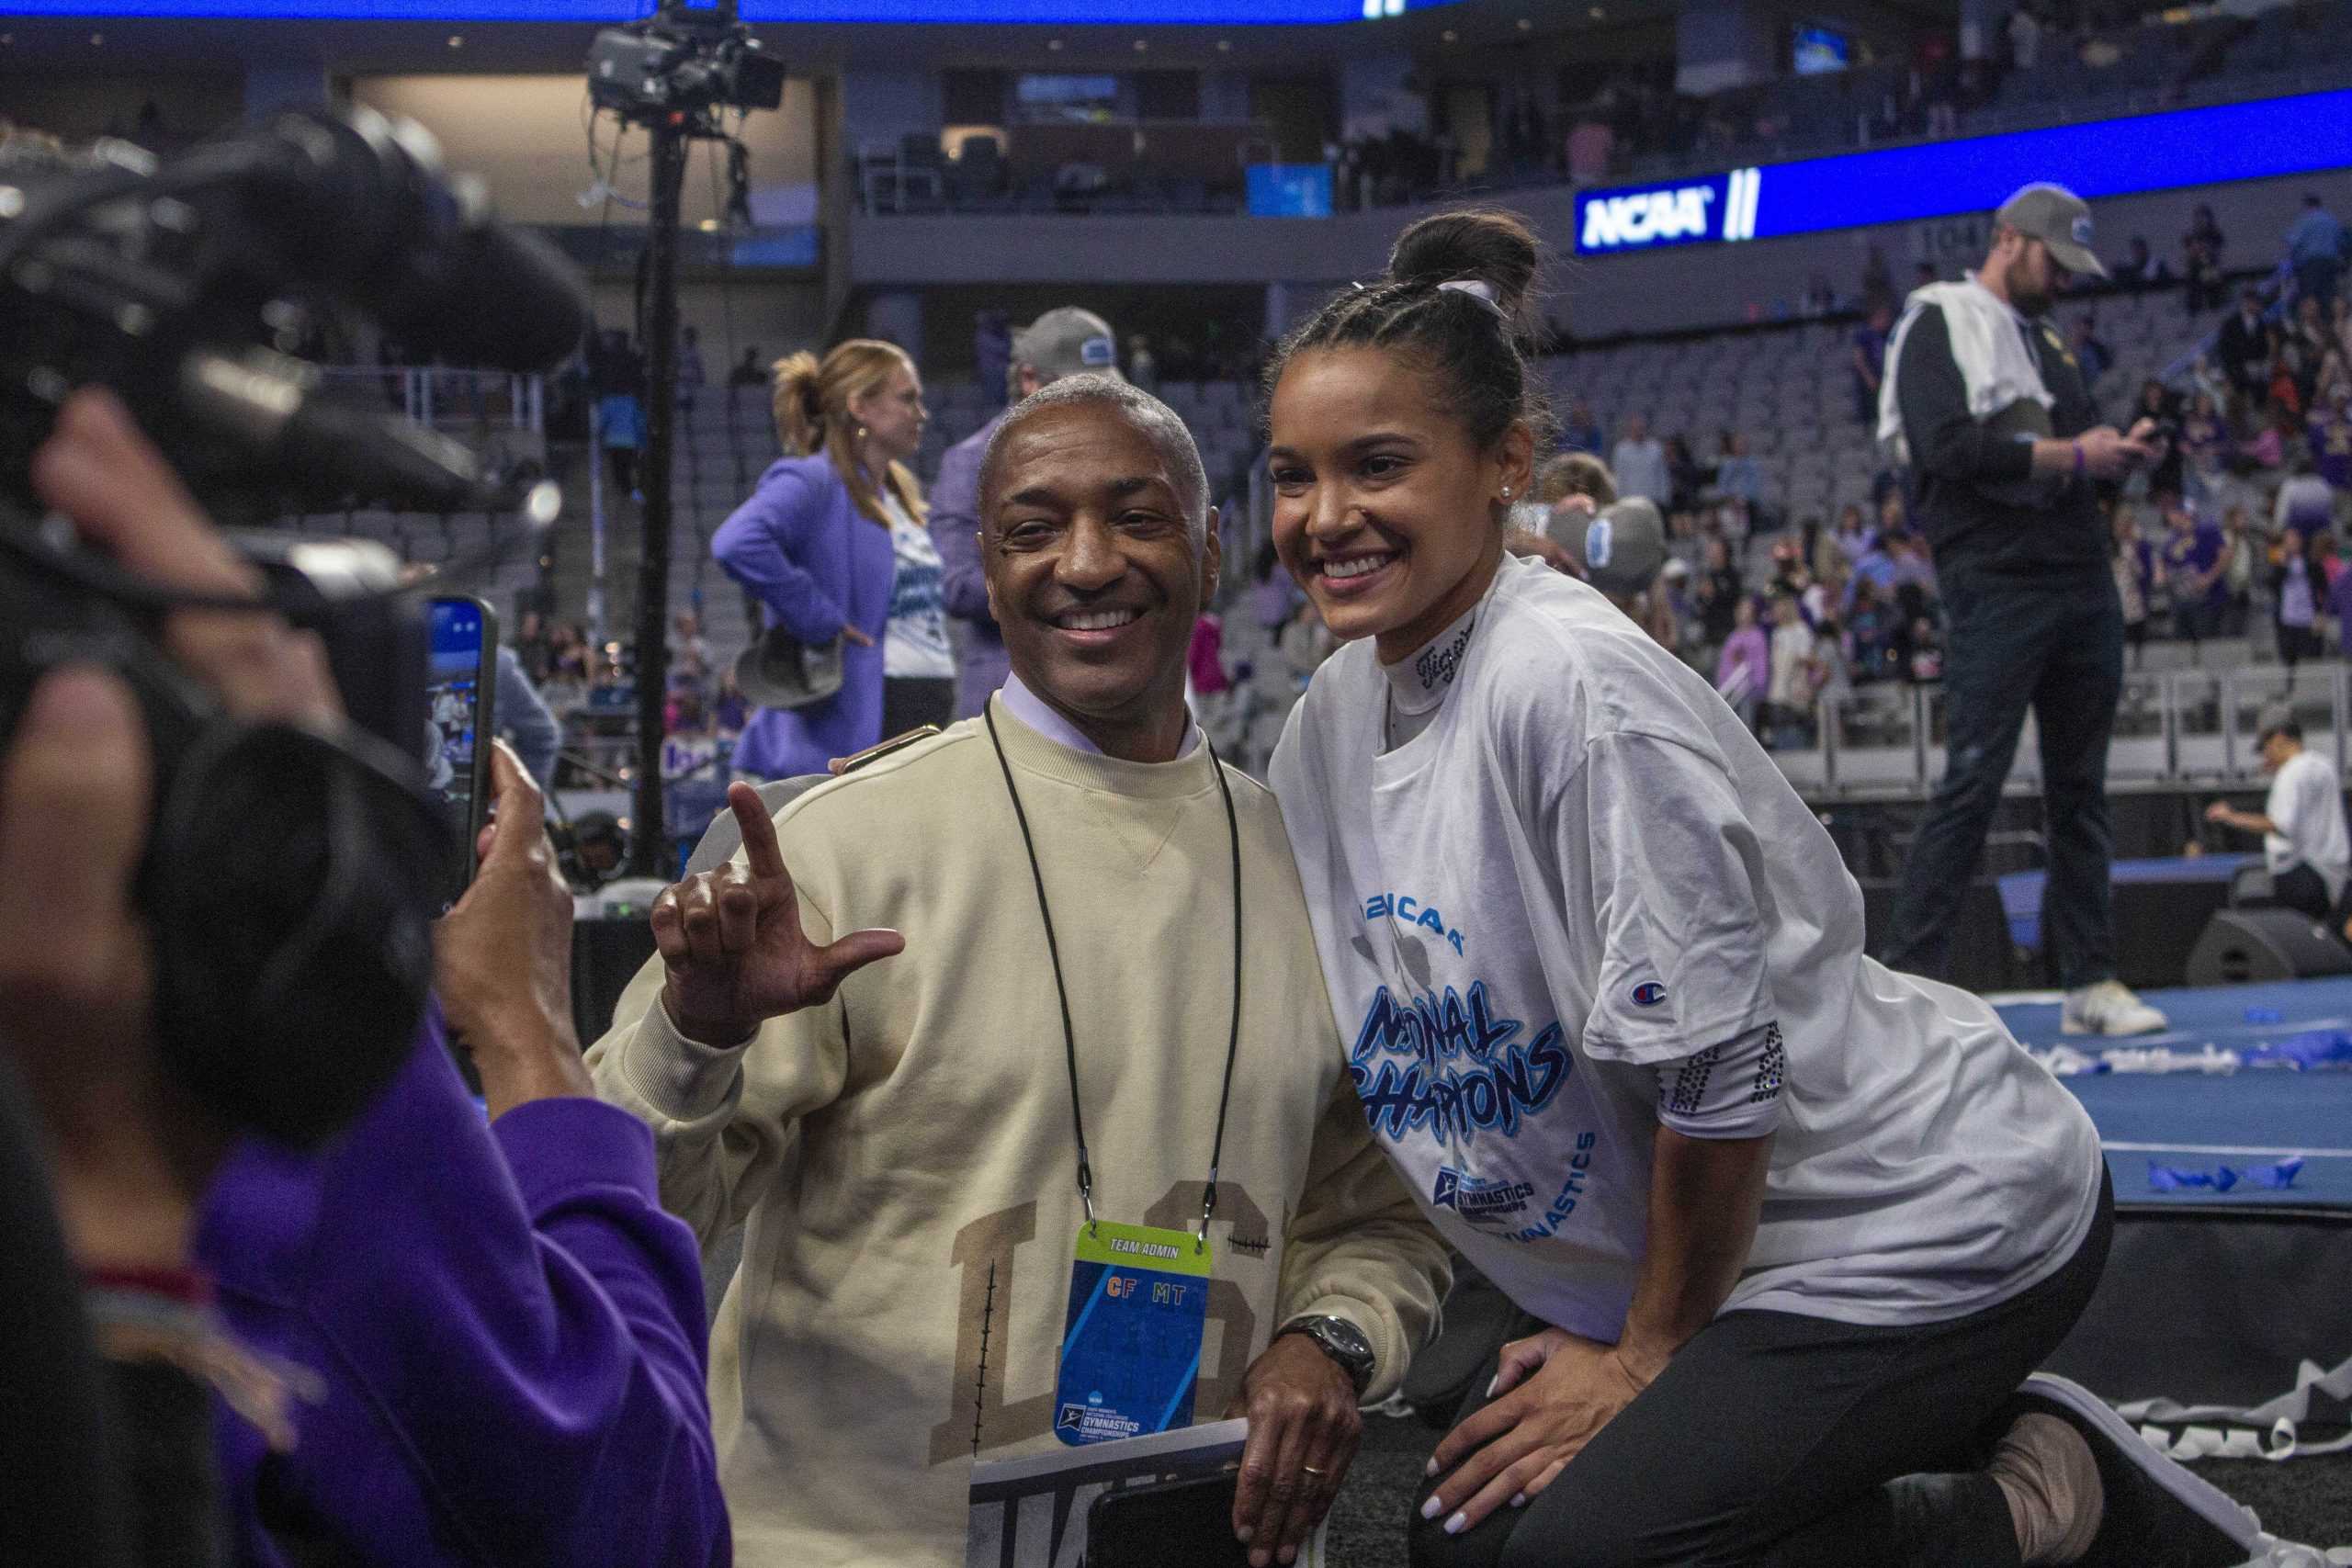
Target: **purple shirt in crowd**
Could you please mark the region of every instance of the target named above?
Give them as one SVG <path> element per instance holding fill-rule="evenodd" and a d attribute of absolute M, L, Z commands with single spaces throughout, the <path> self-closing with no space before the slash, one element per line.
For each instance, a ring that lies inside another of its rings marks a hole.
<path fill-rule="evenodd" d="M 2199 521 L 2185 533 L 2168 533 L 2162 547 L 2162 555 L 2177 604 L 2187 602 L 2187 576 L 2210 572 L 2219 558 L 2225 540 L 2220 527 Z M 2198 602 L 2218 607 L 2228 601 L 2228 587 L 2218 573 Z"/>
<path fill-rule="evenodd" d="M 296 1448 L 273 1455 L 255 1428 L 222 1407 L 218 1418 L 222 1483 L 240 1562 L 268 1567 L 304 1560 L 297 1542 L 330 1540 L 352 1561 L 410 1568 L 555 1563 L 579 1568 L 728 1564 L 732 1551 L 707 1405 L 704 1293 L 695 1238 L 658 1203 L 652 1136 L 633 1116 L 589 1098 L 549 1099 L 517 1106 L 487 1126 L 446 1050 L 436 1011 L 395 1081 L 352 1128 L 308 1157 L 248 1141 L 225 1164 L 202 1206 L 196 1250 L 227 1327 L 243 1346 L 316 1374 L 324 1396 L 295 1405 Z"/>
<path fill-rule="evenodd" d="M 1752 625 L 1734 631 L 1726 640 L 1719 659 L 1715 682 L 1719 690 L 1729 687 L 1735 671 L 1746 666 L 1748 680 L 1741 695 L 1761 700 L 1769 692 L 1770 670 L 1770 642 L 1761 626 Z"/>

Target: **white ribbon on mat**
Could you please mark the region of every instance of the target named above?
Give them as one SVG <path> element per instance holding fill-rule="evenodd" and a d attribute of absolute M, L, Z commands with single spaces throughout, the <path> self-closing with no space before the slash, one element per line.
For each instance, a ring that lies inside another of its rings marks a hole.
<path fill-rule="evenodd" d="M 2310 1420 L 2312 1391 L 2352 1403 L 2352 1357 L 2329 1371 L 2307 1359 L 2298 1365 L 2295 1390 L 2245 1410 L 2217 1405 L 2183 1405 L 2163 1397 L 2120 1403 L 2118 1412 L 2139 1427 L 2144 1438 L 2168 1457 L 2185 1461 L 2211 1458 L 2283 1460 L 2352 1450 L 2352 1431 L 2319 1444 L 2301 1440 L 2298 1427 Z"/>

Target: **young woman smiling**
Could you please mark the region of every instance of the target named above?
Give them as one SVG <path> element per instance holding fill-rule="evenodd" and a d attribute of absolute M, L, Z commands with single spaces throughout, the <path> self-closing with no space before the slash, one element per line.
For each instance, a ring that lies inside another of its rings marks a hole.
<path fill-rule="evenodd" d="M 1375 1135 L 1441 1230 L 1523 1309 L 1523 1328 L 1437 1451 L 1411 1546 L 1417 1563 L 2065 1562 L 2143 1528 L 2231 1551 L 2242 1515 L 2163 1461 L 2074 1386 L 2027 1376 L 2081 1314 L 2105 1260 L 2112 1216 L 2095 1132 L 2084 1111 L 1973 995 L 1886 970 L 1864 957 L 1861 899 L 1827 834 L 1714 691 L 1590 587 L 1504 554 L 1503 535 L 1547 425 L 1517 324 L 1538 271 L 1534 240 L 1510 215 L 1464 211 L 1422 220 L 1398 238 L 1385 278 L 1339 296 L 1282 347 L 1268 375 L 1276 548 L 1343 648 L 1317 673 L 1272 762 L 1354 1081 Z"/>

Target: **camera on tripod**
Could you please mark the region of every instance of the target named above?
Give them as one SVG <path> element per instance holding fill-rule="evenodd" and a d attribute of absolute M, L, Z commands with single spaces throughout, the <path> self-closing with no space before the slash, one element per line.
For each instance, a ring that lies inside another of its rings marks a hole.
<path fill-rule="evenodd" d="M 588 61 L 588 81 L 594 105 L 636 120 L 670 113 L 697 114 L 716 108 L 774 109 L 780 107 L 786 72 L 784 62 L 764 53 L 759 41 L 739 19 L 734 0 L 702 6 L 665 0 L 656 17 L 643 23 L 604 30 L 595 37 Z"/>

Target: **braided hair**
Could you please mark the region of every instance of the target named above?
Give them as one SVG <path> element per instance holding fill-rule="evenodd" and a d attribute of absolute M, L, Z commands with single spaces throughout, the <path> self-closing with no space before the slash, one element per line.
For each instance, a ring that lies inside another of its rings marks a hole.
<path fill-rule="evenodd" d="M 1500 209 L 1471 209 L 1433 215 L 1406 228 L 1392 248 L 1385 278 L 1341 292 L 1282 342 L 1266 369 L 1262 390 L 1268 404 L 1288 362 L 1301 351 L 1366 347 L 1387 350 L 1432 378 L 1439 405 L 1450 411 L 1480 450 L 1492 447 L 1517 422 L 1525 421 L 1534 434 L 1537 451 L 1549 450 L 1555 424 L 1544 385 L 1529 362 L 1532 341 L 1522 321 L 1540 270 L 1540 244 L 1523 219 Z"/>

